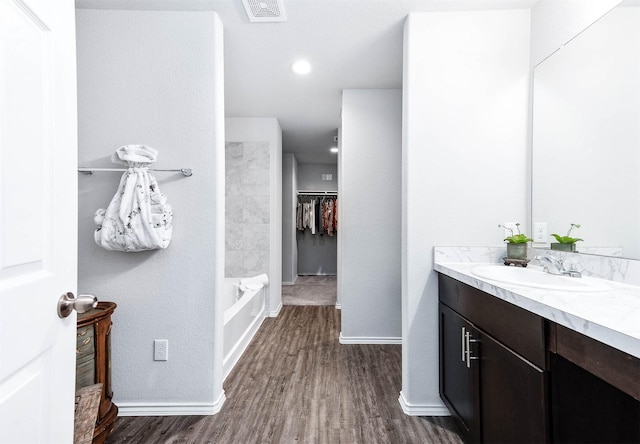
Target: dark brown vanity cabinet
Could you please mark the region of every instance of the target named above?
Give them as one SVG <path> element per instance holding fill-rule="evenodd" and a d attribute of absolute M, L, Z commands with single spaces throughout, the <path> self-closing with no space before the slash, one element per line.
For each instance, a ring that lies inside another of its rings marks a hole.
<path fill-rule="evenodd" d="M 549 340 L 551 378 L 550 393 L 551 402 L 550 411 L 552 427 L 552 441 L 558 443 L 640 443 L 640 359 L 592 339 L 560 325 L 550 324 Z"/>
<path fill-rule="evenodd" d="M 443 400 L 457 421 L 466 442 L 503 443 L 538 443 L 549 442 L 549 429 L 547 409 L 547 384 L 545 338 L 545 321 L 540 317 L 446 276 L 439 275 L 440 294 L 439 315 L 440 341 L 440 392 Z"/>

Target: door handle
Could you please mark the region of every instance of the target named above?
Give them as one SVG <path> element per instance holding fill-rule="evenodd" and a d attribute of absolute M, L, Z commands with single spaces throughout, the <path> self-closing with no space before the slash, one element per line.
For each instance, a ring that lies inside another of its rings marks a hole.
<path fill-rule="evenodd" d="M 471 360 L 477 360 L 480 358 L 476 356 L 472 356 L 471 345 L 471 343 L 481 342 L 478 340 L 473 338 L 469 332 L 466 332 L 465 338 L 466 346 L 466 358 L 462 360 L 466 360 L 466 362 L 467 368 L 471 368 Z"/>
<path fill-rule="evenodd" d="M 466 362 L 466 328 L 463 326 L 461 330 L 461 340 L 462 338 L 461 347 L 462 352 L 461 354 L 461 358 L 462 362 Z"/>
<path fill-rule="evenodd" d="M 58 303 L 57 310 L 59 318 L 65 318 L 69 316 L 74 309 L 79 313 L 83 313 L 97 307 L 98 300 L 96 296 L 89 294 L 80 294 L 77 298 L 72 292 L 67 292 L 60 297 Z"/>

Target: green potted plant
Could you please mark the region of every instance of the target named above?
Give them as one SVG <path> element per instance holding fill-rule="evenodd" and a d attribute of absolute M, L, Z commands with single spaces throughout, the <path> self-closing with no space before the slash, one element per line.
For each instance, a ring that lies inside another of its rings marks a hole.
<path fill-rule="evenodd" d="M 584 240 L 580 238 L 575 238 L 571 237 L 571 231 L 575 228 L 580 228 L 580 224 L 571 223 L 568 231 L 566 236 L 561 236 L 557 234 L 552 234 L 558 242 L 551 243 L 551 249 L 555 250 L 571 252 L 576 252 L 576 242 Z"/>
<path fill-rule="evenodd" d="M 504 239 L 507 243 L 507 259 L 528 260 L 528 255 L 527 246 L 529 242 L 533 240 L 526 235 L 521 233 L 519 227 L 521 223 L 516 223 L 515 226 L 517 231 L 517 235 L 512 228 L 501 225 L 497 225 L 509 231 L 511 235 Z"/>

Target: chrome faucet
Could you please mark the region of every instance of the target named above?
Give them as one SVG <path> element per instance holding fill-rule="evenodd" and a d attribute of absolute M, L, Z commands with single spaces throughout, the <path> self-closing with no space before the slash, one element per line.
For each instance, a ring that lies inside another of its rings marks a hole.
<path fill-rule="evenodd" d="M 564 265 L 563 260 L 550 256 L 542 256 L 538 255 L 533 258 L 537 261 L 543 265 L 543 271 L 555 275 L 559 275 L 573 277 L 582 277 L 580 271 L 573 269 L 567 270 Z"/>
<path fill-rule="evenodd" d="M 533 258 L 543 266 L 543 270 L 548 273 L 556 275 L 562 275 L 565 270 L 562 260 L 551 256 L 542 256 L 538 255 Z"/>

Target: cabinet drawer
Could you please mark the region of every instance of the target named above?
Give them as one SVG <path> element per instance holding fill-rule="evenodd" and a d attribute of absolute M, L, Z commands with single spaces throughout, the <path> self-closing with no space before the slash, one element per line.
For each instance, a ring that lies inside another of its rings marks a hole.
<path fill-rule="evenodd" d="M 630 396 L 640 401 L 640 359 L 623 352 L 561 325 L 552 323 L 550 330 L 551 336 L 550 347 L 551 351 L 561 356 Z"/>
<path fill-rule="evenodd" d="M 92 356 L 91 359 L 86 360 L 85 362 L 76 364 L 76 391 L 80 388 L 89 386 L 95 384 L 95 361 Z"/>
<path fill-rule="evenodd" d="M 545 320 L 539 316 L 445 275 L 439 274 L 439 287 L 440 301 L 467 319 L 473 324 L 529 361 L 542 369 L 546 369 L 545 335 Z"/>
<path fill-rule="evenodd" d="M 94 337 L 94 329 L 93 325 L 82 327 L 77 329 L 77 334 L 76 357 L 77 362 L 83 362 L 93 357 L 95 352 Z"/>

